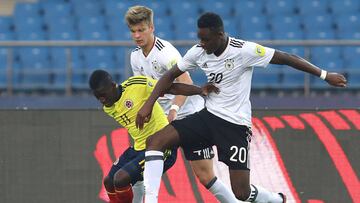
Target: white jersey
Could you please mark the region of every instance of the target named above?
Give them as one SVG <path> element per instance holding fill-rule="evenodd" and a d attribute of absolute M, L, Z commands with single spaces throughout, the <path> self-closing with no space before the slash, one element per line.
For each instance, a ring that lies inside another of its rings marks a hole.
<path fill-rule="evenodd" d="M 152 78 L 157 80 L 161 78 L 161 76 L 182 58 L 180 54 L 176 48 L 171 44 L 169 42 L 156 37 L 154 45 L 151 50 L 149 54 L 145 57 L 140 47 L 136 48 L 131 54 L 131 58 L 130 62 L 134 75 L 140 75 L 152 77 Z M 179 110 L 177 118 L 180 119 L 188 115 L 200 110 L 204 107 L 204 101 L 202 97 L 198 96 L 189 96 L 186 100 L 182 107 Z M 157 100 L 163 108 L 166 114 L 168 114 L 174 95 L 167 94 Z"/>
<path fill-rule="evenodd" d="M 205 73 L 209 82 L 214 82 L 220 90 L 220 94 L 211 93 L 206 99 L 205 105 L 208 111 L 221 118 L 232 123 L 251 127 L 251 109 L 250 96 L 251 82 L 253 70 L 253 66 L 257 66 L 266 67 L 272 58 L 274 53 L 274 49 L 264 47 L 255 43 L 241 40 L 229 37 L 227 46 L 223 53 L 219 56 L 215 56 L 214 54 L 207 54 L 205 50 L 199 45 L 193 46 L 178 63 L 179 69 L 183 71 L 191 70 L 200 67 Z"/>

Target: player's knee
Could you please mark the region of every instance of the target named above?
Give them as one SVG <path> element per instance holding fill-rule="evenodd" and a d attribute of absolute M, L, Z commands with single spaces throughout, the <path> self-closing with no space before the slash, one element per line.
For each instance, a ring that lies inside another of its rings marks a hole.
<path fill-rule="evenodd" d="M 160 150 L 162 147 L 161 139 L 157 138 L 158 136 L 159 135 L 155 134 L 151 136 L 149 136 L 146 140 L 146 149 L 149 150 Z"/>
<path fill-rule="evenodd" d="M 114 176 L 114 180 L 113 180 L 115 188 L 122 188 L 128 186 L 130 183 L 130 176 L 124 171 L 120 170 L 116 172 Z"/>
<path fill-rule="evenodd" d="M 113 191 L 114 189 L 114 185 L 113 178 L 108 176 L 106 176 L 103 181 L 104 187 L 105 187 L 107 191 Z"/>

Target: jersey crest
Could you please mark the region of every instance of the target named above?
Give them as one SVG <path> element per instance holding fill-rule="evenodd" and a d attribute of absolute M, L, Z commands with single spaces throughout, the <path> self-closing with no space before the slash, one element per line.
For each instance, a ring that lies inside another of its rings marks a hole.
<path fill-rule="evenodd" d="M 133 106 L 133 101 L 129 99 L 126 99 L 124 103 L 124 106 L 129 109 L 131 109 Z"/>
<path fill-rule="evenodd" d="M 232 70 L 234 67 L 234 59 L 226 59 L 225 62 L 225 69 L 228 70 Z"/>
<path fill-rule="evenodd" d="M 155 60 L 151 62 L 152 64 L 152 66 L 155 72 L 160 73 L 160 74 L 166 71 L 156 60 Z"/>

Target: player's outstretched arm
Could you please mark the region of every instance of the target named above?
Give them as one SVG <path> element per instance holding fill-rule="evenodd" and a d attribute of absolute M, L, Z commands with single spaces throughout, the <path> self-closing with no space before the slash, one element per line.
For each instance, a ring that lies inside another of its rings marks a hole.
<path fill-rule="evenodd" d="M 136 120 L 135 123 L 137 128 L 142 129 L 146 120 L 148 120 L 152 110 L 154 104 L 159 97 L 169 91 L 175 78 L 176 78 L 183 73 L 177 66 L 176 63 L 171 69 L 164 73 L 164 75 L 160 78 L 150 96 L 143 106 L 140 109 L 137 114 Z"/>
<path fill-rule="evenodd" d="M 310 73 L 323 79 L 331 85 L 333 86 L 340 87 L 346 87 L 347 81 L 344 75 L 334 72 L 328 72 L 317 67 L 306 60 L 296 55 L 291 54 L 277 50 L 276 50 L 273 57 L 269 63 L 274 64 L 287 65 L 299 70 Z"/>
<path fill-rule="evenodd" d="M 219 88 L 217 87 L 212 83 L 207 83 L 203 86 L 201 87 L 194 85 L 185 84 L 181 83 L 173 83 L 171 87 L 167 93 L 177 95 L 183 95 L 187 96 L 196 95 L 207 96 L 212 92 L 219 93 Z"/>

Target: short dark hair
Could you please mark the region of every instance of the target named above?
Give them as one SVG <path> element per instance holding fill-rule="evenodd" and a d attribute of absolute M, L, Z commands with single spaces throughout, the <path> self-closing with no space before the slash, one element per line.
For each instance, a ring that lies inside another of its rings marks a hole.
<path fill-rule="evenodd" d="M 96 70 L 94 71 L 93 71 L 90 77 L 89 81 L 89 85 L 92 90 L 96 90 L 109 86 L 112 82 L 113 81 L 111 75 L 107 72 L 103 70 Z"/>
<path fill-rule="evenodd" d="M 208 28 L 213 31 L 217 31 L 224 32 L 224 29 L 223 22 L 220 16 L 217 14 L 210 12 L 206 12 L 200 16 L 197 22 L 198 29 L 199 28 Z"/>

